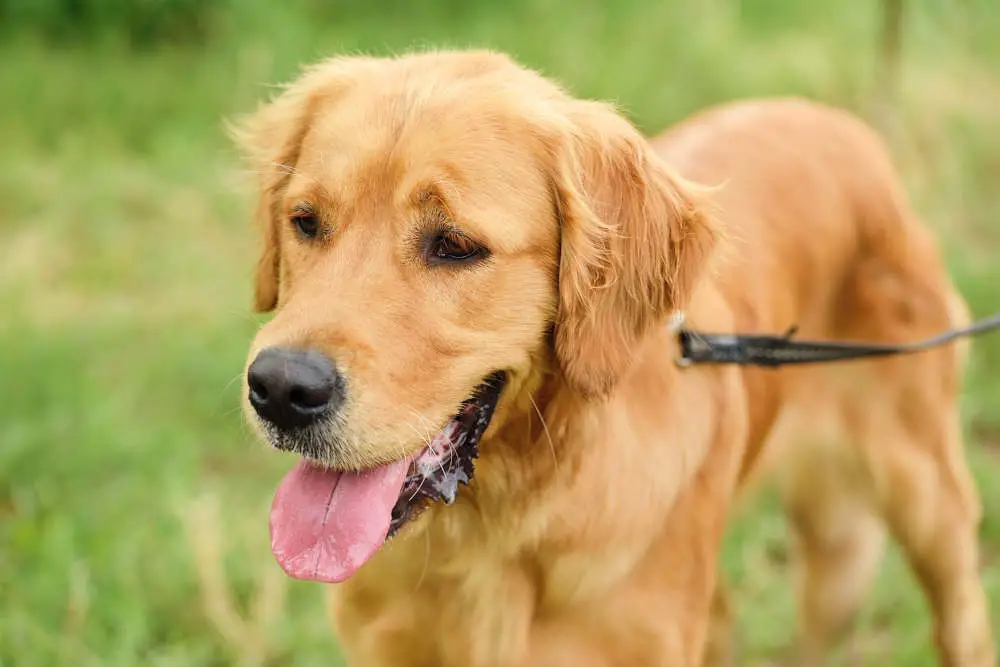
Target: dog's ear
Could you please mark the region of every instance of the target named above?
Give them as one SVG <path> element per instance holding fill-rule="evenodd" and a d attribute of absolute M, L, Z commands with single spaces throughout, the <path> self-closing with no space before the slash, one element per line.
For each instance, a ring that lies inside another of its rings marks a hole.
<path fill-rule="evenodd" d="M 251 168 L 258 178 L 258 197 L 255 216 L 262 235 L 262 249 L 257 263 L 254 288 L 254 306 L 259 313 L 275 309 L 279 299 L 281 266 L 280 247 L 280 226 L 285 216 L 282 197 L 298 160 L 300 147 L 315 106 L 315 99 L 304 86 L 293 86 L 229 128 L 231 137 L 245 153 Z"/>
<path fill-rule="evenodd" d="M 698 187 L 672 174 L 636 128 L 609 106 L 595 102 L 574 102 L 556 152 L 554 187 L 561 232 L 559 271 L 559 298 L 555 332 L 556 357 L 570 386 L 588 397 L 606 396 L 630 366 L 638 345 L 653 326 L 663 324 L 671 311 L 683 308 L 716 243 L 717 231 L 713 221 L 698 201 Z"/>
<path fill-rule="evenodd" d="M 263 232 L 263 246 L 257 267 L 254 296 L 256 310 L 263 312 L 272 310 L 279 304 L 281 279 L 280 226 L 286 217 L 282 197 L 297 166 L 301 146 L 311 124 L 321 105 L 333 103 L 356 81 L 362 78 L 378 61 L 374 58 L 359 56 L 333 57 L 307 67 L 299 77 L 254 113 L 229 126 L 230 135 L 247 157 L 253 170 L 259 177 L 259 196 L 256 215 Z"/>
<path fill-rule="evenodd" d="M 258 179 L 259 194 L 256 215 L 263 234 L 263 247 L 257 266 L 254 295 L 256 310 L 263 312 L 273 310 L 279 302 L 281 277 L 280 226 L 286 215 L 281 199 L 298 162 L 301 145 L 320 104 L 334 100 L 370 58 L 343 57 L 322 61 L 306 69 L 300 77 L 253 113 L 230 125 L 230 136 L 243 151 Z"/>

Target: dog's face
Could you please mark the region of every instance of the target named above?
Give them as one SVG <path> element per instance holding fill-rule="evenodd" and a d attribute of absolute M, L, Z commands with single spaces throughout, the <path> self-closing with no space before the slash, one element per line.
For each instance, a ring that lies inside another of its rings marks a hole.
<path fill-rule="evenodd" d="M 266 348 L 315 350 L 328 358 L 336 370 L 338 407 L 305 429 L 283 430 L 253 415 L 273 442 L 341 468 L 364 469 L 414 453 L 430 439 L 487 378 L 497 371 L 525 372 L 554 314 L 558 237 L 548 185 L 530 146 L 520 139 L 529 128 L 486 104 L 471 104 L 457 91 L 417 100 L 428 92 L 413 88 L 388 65 L 382 73 L 376 66 L 352 84 L 335 81 L 312 92 L 315 101 L 291 108 L 286 131 L 295 131 L 294 160 L 277 158 L 273 176 L 283 181 L 269 196 L 271 263 L 260 278 L 259 306 L 267 308 L 276 297 L 278 311 L 253 342 L 251 361 Z"/>
<path fill-rule="evenodd" d="M 260 209 L 265 245 L 257 272 L 257 309 L 277 311 L 255 338 L 248 360 L 246 405 L 249 418 L 272 444 L 322 465 L 301 464 L 279 489 L 271 522 L 276 556 L 293 575 L 337 581 L 348 575 L 417 510 L 416 498 L 452 500 L 458 483 L 470 480 L 475 449 L 503 392 L 516 394 L 533 373 L 557 372 L 571 389 L 589 396 L 604 396 L 628 370 L 630 355 L 645 332 L 683 301 L 713 240 L 712 229 L 632 127 L 606 106 L 572 100 L 552 84 L 496 54 L 439 52 L 396 59 L 335 59 L 312 69 L 245 124 L 240 136 L 261 176 Z M 333 505 L 342 507 L 344 525 L 328 528 Z M 346 543 L 330 559 L 320 553 L 332 542 Z M 302 517 L 302 506 L 319 504 L 314 518 Z"/>

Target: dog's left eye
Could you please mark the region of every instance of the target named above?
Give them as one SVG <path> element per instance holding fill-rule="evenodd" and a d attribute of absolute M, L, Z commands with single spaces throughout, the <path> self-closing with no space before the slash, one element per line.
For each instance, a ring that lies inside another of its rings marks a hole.
<path fill-rule="evenodd" d="M 320 228 L 320 222 L 316 214 L 303 212 L 301 213 L 296 213 L 291 216 L 291 221 L 301 235 L 306 238 L 311 239 L 316 237 Z"/>
<path fill-rule="evenodd" d="M 430 263 L 457 262 L 466 262 L 484 258 L 490 254 L 488 250 L 460 232 L 449 230 L 444 230 L 433 234 L 429 237 L 427 258 Z"/>

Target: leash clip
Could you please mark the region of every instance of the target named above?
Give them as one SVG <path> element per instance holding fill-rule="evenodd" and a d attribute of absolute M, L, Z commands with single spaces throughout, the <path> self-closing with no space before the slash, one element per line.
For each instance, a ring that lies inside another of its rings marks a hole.
<path fill-rule="evenodd" d="M 674 360 L 676 367 L 685 368 L 692 366 L 694 362 L 686 354 L 688 346 L 686 342 L 687 337 L 684 327 L 686 316 L 685 312 L 679 310 L 673 312 L 670 316 L 667 327 L 669 332 L 674 335 L 678 336 L 681 343 L 681 354 Z"/>

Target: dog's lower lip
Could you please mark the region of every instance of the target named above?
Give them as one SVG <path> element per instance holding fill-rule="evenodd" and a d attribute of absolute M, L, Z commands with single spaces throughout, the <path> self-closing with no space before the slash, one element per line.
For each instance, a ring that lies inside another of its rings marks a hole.
<path fill-rule="evenodd" d="M 399 498 L 392 511 L 389 533 L 389 537 L 393 536 L 404 524 L 432 502 L 442 499 L 447 505 L 455 501 L 460 486 L 470 484 L 474 475 L 474 461 L 477 457 L 479 440 L 489 425 L 506 380 L 506 373 L 496 372 L 486 377 L 470 398 L 463 402 L 458 412 L 417 457 L 413 459 Z"/>

